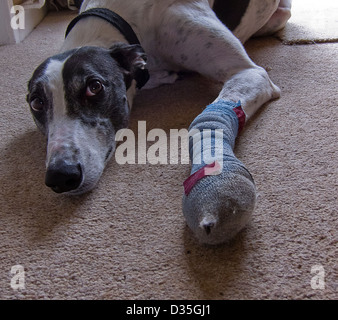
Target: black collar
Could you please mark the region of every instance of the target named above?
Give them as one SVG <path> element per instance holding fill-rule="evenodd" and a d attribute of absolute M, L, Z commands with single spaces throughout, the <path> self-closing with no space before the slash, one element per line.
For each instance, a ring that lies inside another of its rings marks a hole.
<path fill-rule="evenodd" d="M 67 37 L 70 32 L 79 20 L 88 17 L 98 17 L 105 20 L 111 24 L 120 31 L 129 43 L 130 44 L 140 44 L 140 43 L 135 33 L 130 25 L 120 16 L 114 12 L 108 9 L 104 8 L 94 8 L 83 12 L 74 19 L 70 23 L 66 31 L 65 37 Z"/>

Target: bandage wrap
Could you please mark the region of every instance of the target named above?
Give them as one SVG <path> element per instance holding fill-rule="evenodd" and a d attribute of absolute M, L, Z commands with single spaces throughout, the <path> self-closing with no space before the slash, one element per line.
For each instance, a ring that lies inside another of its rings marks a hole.
<path fill-rule="evenodd" d="M 210 175 L 215 175 L 225 170 L 234 162 L 244 167 L 241 163 L 235 156 L 233 152 L 237 135 L 243 128 L 246 116 L 241 106 L 240 102 L 236 103 L 230 101 L 220 100 L 208 106 L 192 123 L 189 129 L 190 134 L 189 149 L 190 157 L 192 164 L 191 176 L 184 182 L 185 194 L 188 196 L 195 184 L 201 179 Z"/>

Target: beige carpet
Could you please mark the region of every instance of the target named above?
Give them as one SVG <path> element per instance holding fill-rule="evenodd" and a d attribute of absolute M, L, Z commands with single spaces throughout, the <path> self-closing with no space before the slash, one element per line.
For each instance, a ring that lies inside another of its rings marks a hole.
<path fill-rule="evenodd" d="M 188 176 L 189 167 L 185 165 L 161 165 L 119 166 L 111 162 L 97 188 L 85 196 L 70 198 L 54 194 L 44 186 L 45 140 L 36 129 L 25 101 L 26 84 L 36 66 L 59 48 L 70 14 L 53 14 L 48 16 L 22 44 L 0 47 L 1 84 L 0 89 L 1 118 L 0 163 L 0 299 L 338 299 L 337 256 L 337 195 L 338 123 L 337 60 L 338 44 L 333 43 L 307 46 L 285 46 L 273 38 L 251 40 L 246 46 L 251 57 L 268 70 L 271 77 L 282 89 L 282 99 L 265 105 L 239 138 L 236 150 L 238 156 L 251 170 L 260 192 L 259 202 L 251 223 L 230 245 L 212 248 L 199 245 L 187 229 L 181 211 L 182 182 Z M 137 120 L 147 120 L 148 130 L 154 128 L 187 128 L 190 122 L 217 94 L 219 86 L 197 76 L 188 76 L 174 85 L 140 93 L 136 100 L 130 128 L 137 129 Z M 17 265 L 23 266 L 25 273 L 24 289 L 13 290 L 11 268 Z M 320 265 L 324 274 L 311 268 Z M 315 280 L 322 275 L 323 283 Z"/>
<path fill-rule="evenodd" d="M 276 36 L 283 41 L 284 44 L 306 44 L 317 43 L 338 42 L 338 0 L 293 0 L 292 7 L 292 16 L 285 28 L 277 33 Z"/>

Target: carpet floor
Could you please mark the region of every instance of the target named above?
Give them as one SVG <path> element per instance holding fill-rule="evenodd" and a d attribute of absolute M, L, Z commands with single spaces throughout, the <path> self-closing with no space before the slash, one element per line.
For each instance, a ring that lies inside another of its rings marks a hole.
<path fill-rule="evenodd" d="M 285 28 L 278 32 L 276 36 L 283 41 L 284 44 L 307 44 L 335 42 L 338 42 L 338 2 L 335 0 L 323 0 L 319 1 L 315 0 L 297 0 L 292 2 L 292 15 Z"/>
<path fill-rule="evenodd" d="M 237 141 L 236 154 L 247 165 L 254 177 L 259 190 L 259 201 L 251 222 L 230 244 L 218 247 L 208 247 L 198 244 L 186 226 L 181 210 L 182 183 L 189 173 L 189 165 L 117 165 L 113 160 L 108 166 L 96 189 L 88 194 L 78 197 L 68 197 L 52 193 L 44 184 L 45 139 L 35 127 L 25 100 L 27 82 L 36 66 L 60 48 L 66 26 L 74 14 L 64 12 L 49 14 L 22 44 L 0 47 L 0 66 L 1 70 L 0 103 L 2 114 L 0 120 L 0 183 L 0 299 L 338 299 L 337 265 L 338 107 L 337 77 L 338 71 L 338 43 L 329 43 L 306 45 L 285 45 L 273 37 L 250 40 L 245 46 L 250 56 L 257 64 L 267 69 L 271 78 L 282 90 L 282 98 L 265 105 L 249 123 Z M 217 96 L 220 86 L 197 75 L 188 75 L 173 85 L 141 91 L 136 98 L 130 128 L 136 131 L 139 120 L 147 121 L 147 131 L 157 127 L 165 130 L 187 128 L 195 116 Z M 25 283 L 21 289 L 16 287 L 14 266 L 23 266 Z"/>

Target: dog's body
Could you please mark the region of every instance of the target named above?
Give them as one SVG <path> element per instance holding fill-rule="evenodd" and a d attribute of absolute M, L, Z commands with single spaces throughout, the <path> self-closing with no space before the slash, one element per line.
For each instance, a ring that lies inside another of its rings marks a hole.
<path fill-rule="evenodd" d="M 29 84 L 28 100 L 37 125 L 46 135 L 48 139 L 46 184 L 58 193 L 79 194 L 91 190 L 99 179 L 107 162 L 115 149 L 115 135 L 118 130 L 127 127 L 132 101 L 137 87 L 153 88 L 162 84 L 175 82 L 178 72 L 182 70 L 194 71 L 212 79 L 223 82 L 224 86 L 217 100 L 241 101 L 247 118 L 251 117 L 261 105 L 270 100 L 279 97 L 280 91 L 270 80 L 265 70 L 255 65 L 247 55 L 241 43 L 256 34 L 273 32 L 282 27 L 289 17 L 289 7 L 280 9 L 279 4 L 290 5 L 290 0 L 281 1 L 275 0 L 241 0 L 237 12 L 233 12 L 232 19 L 226 17 L 234 0 L 198 0 L 141 0 L 137 1 L 119 0 L 85 0 L 80 8 L 82 12 L 94 8 L 106 8 L 115 12 L 130 24 L 142 46 L 128 44 L 125 36 L 108 22 L 97 17 L 88 17 L 79 21 L 70 32 L 62 46 L 62 53 L 47 60 L 36 70 Z M 232 25 L 233 33 L 218 19 L 212 7 L 218 8 L 217 13 Z M 204 241 L 212 243 L 223 242 L 218 241 Z M 212 237 L 208 228 L 208 238 Z M 151 75 L 148 82 L 148 70 Z"/>
<path fill-rule="evenodd" d="M 217 48 L 212 48 L 213 42 L 210 38 L 212 32 L 203 36 L 203 29 L 215 23 L 215 14 L 211 9 L 217 3 L 218 15 L 228 21 L 233 27 L 232 33 L 243 43 L 255 34 L 267 34 L 272 33 L 284 26 L 285 22 L 290 16 L 290 9 L 277 6 L 282 5 L 289 6 L 290 0 L 270 0 L 266 1 L 258 0 L 212 0 L 192 1 L 162 0 L 158 1 L 150 0 L 141 0 L 134 2 L 119 0 L 108 1 L 104 0 L 85 0 L 81 8 L 82 12 L 92 8 L 105 7 L 115 12 L 129 22 L 140 40 L 141 44 L 147 55 L 147 68 L 151 74 L 150 81 L 145 88 L 152 88 L 165 83 L 173 83 L 178 78 L 175 72 L 187 69 L 205 74 L 202 68 L 206 65 L 206 76 L 222 81 L 224 80 L 215 73 L 223 71 L 221 70 L 209 69 L 209 65 L 201 57 L 197 60 L 190 52 L 198 45 L 211 51 L 217 52 Z M 125 42 L 124 36 L 105 21 L 98 21 L 94 23 L 80 22 L 76 29 L 66 40 L 61 51 L 66 51 L 74 48 L 86 46 L 96 46 L 108 48 L 115 42 Z M 231 6 L 236 3 L 242 3 L 237 12 L 231 11 Z M 227 41 L 234 42 L 233 35 L 229 33 Z M 224 12 L 232 12 L 226 16 Z"/>

